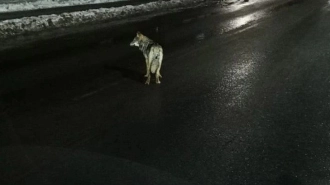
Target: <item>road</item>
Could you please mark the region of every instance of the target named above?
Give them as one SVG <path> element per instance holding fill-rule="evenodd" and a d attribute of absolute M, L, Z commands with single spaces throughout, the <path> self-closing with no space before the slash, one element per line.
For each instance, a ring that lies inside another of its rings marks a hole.
<path fill-rule="evenodd" d="M 37 43 L 11 52 L 0 53 L 1 64 L 0 81 L 3 87 L 1 91 L 0 164 L 1 184 L 217 184 L 242 184 L 293 185 L 330 184 L 330 147 L 329 84 L 330 58 L 330 3 L 324 0 L 310 1 L 306 0 L 273 8 L 267 4 L 244 4 L 226 8 L 216 6 L 194 9 L 156 17 L 115 27 L 111 27 Z M 162 70 L 161 84 L 144 85 L 144 61 L 139 49 L 128 46 L 138 29 L 163 45 L 165 54 Z"/>

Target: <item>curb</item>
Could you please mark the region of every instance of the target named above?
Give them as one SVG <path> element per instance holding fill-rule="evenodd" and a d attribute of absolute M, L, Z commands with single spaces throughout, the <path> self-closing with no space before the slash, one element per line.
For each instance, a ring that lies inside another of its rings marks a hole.
<path fill-rule="evenodd" d="M 272 8 L 272 10 L 276 11 L 284 7 L 291 6 L 304 2 L 306 0 L 287 0 L 289 1 L 279 4 Z"/>
<path fill-rule="evenodd" d="M 82 11 L 92 9 L 106 8 L 119 7 L 129 5 L 138 5 L 155 1 L 158 1 L 156 0 L 126 0 L 128 1 L 113 2 L 107 3 L 93 4 L 83 5 L 79 5 L 67 7 L 60 7 L 45 9 L 41 9 L 22 11 L 0 13 L 0 21 L 14 19 L 18 18 L 36 16 L 41 15 L 60 14 L 65 12 L 69 12 Z"/>

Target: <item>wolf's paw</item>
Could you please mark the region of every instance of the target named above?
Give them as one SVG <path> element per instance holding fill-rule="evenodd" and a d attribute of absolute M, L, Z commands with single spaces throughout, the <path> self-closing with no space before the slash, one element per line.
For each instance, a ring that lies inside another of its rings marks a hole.
<path fill-rule="evenodd" d="M 148 77 L 149 75 L 150 74 L 145 74 L 144 77 Z"/>

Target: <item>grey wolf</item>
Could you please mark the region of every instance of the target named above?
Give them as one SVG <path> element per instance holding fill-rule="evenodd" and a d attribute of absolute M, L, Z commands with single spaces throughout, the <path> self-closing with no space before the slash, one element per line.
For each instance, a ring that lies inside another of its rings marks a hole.
<path fill-rule="evenodd" d="M 157 43 L 145 36 L 139 32 L 137 32 L 136 36 L 130 44 L 130 46 L 135 46 L 139 48 L 139 49 L 143 54 L 145 58 L 146 68 L 146 72 L 145 77 L 147 77 L 145 84 L 150 84 L 151 74 L 155 74 L 156 78 L 156 83 L 159 84 L 161 83 L 159 79 L 163 77 L 160 73 L 163 57 L 163 50 L 161 46 Z"/>

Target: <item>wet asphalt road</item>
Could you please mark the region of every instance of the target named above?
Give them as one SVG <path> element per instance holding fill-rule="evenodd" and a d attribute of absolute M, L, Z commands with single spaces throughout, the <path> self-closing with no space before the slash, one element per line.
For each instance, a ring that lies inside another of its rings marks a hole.
<path fill-rule="evenodd" d="M 222 10 L 217 6 L 157 17 L 117 28 L 104 28 L 89 34 L 70 36 L 21 49 L 21 55 L 8 52 L 1 54 L 2 66 L 0 81 L 4 87 L 1 92 L 3 111 L 1 115 L 0 144 L 1 184 L 222 184 L 313 185 L 330 183 L 330 118 L 329 114 L 330 28 L 330 4 L 326 1 L 305 1 L 293 5 L 267 9 L 269 5 L 234 7 Z M 165 55 L 162 70 L 162 85 L 152 84 L 148 86 L 143 84 L 144 65 L 142 56 L 137 49 L 128 47 L 129 43 L 138 29 L 163 44 Z M 76 48 L 68 53 L 69 48 Z"/>

